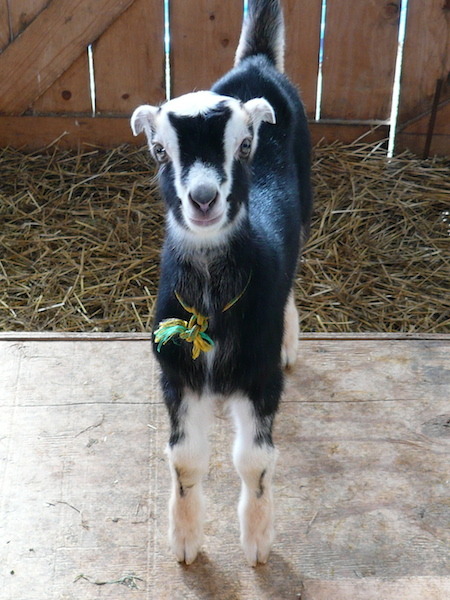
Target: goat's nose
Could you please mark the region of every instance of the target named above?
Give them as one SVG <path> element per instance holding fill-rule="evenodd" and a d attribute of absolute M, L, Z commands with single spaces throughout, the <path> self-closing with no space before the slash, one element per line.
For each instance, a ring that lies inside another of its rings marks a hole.
<path fill-rule="evenodd" d="M 203 212 L 206 213 L 212 206 L 216 200 L 218 196 L 217 188 L 215 186 L 207 184 L 199 184 L 192 189 L 189 194 L 189 197 L 192 203 Z"/>

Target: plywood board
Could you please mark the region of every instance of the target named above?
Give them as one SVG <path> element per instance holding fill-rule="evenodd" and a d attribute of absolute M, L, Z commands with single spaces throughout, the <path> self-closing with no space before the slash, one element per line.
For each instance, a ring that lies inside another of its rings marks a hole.
<path fill-rule="evenodd" d="M 297 366 L 289 376 L 274 434 L 280 453 L 275 481 L 277 536 L 268 565 L 252 569 L 245 565 L 239 545 L 236 506 L 240 488 L 230 458 L 233 434 L 227 417 L 220 409 L 212 435 L 212 459 L 205 485 L 207 500 L 206 542 L 197 562 L 188 567 L 177 564 L 166 547 L 168 468 L 164 451 L 168 435 L 167 419 L 158 384 L 158 370 L 147 338 L 137 337 L 77 340 L 39 340 L 16 335 L 0 342 L 0 544 L 0 587 L 3 599 L 34 598 L 52 600 L 125 599 L 191 600 L 202 598 L 233 600 L 239 598 L 323 600 L 421 599 L 446 600 L 449 592 L 450 538 L 449 454 L 450 337 L 341 337 L 334 339 L 312 336 L 301 341 Z"/>
<path fill-rule="evenodd" d="M 322 118 L 359 119 L 388 119 L 390 114 L 392 90 L 397 49 L 399 10 L 399 3 L 388 3 L 383 0 L 373 0 L 369 2 L 354 2 L 354 0 L 342 0 L 338 2 L 327 2 L 327 8 L 324 48 L 323 79 L 321 112 Z"/>
<path fill-rule="evenodd" d="M 171 64 L 172 96 L 175 97 L 188 92 L 209 89 L 213 83 L 233 66 L 235 51 L 238 43 L 242 21 L 242 5 L 215 0 L 171 0 L 170 6 Z"/>

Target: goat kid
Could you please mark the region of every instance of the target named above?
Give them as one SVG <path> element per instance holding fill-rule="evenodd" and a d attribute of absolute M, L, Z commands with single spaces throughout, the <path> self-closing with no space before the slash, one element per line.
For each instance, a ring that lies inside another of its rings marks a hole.
<path fill-rule="evenodd" d="M 178 561 L 193 562 L 202 543 L 204 502 L 201 481 L 208 469 L 209 451 L 208 433 L 217 400 L 229 404 L 236 432 L 232 459 L 243 483 L 238 509 L 243 550 L 250 565 L 266 563 L 274 536 L 272 481 L 276 458 L 272 429 L 282 390 L 282 368 L 295 363 L 298 333 L 298 317 L 293 298 L 292 287 L 299 251 L 308 234 L 311 206 L 310 171 L 310 145 L 305 113 L 297 91 L 283 74 L 284 27 L 279 0 L 251 0 L 236 55 L 235 67 L 209 90 L 189 93 L 159 106 L 139 106 L 130 120 L 134 135 L 145 132 L 153 158 L 159 163 L 159 183 L 167 209 L 166 235 L 162 253 L 161 276 L 156 309 L 155 353 L 162 369 L 161 383 L 171 427 L 168 451 L 172 481 L 169 509 L 169 539 Z"/>

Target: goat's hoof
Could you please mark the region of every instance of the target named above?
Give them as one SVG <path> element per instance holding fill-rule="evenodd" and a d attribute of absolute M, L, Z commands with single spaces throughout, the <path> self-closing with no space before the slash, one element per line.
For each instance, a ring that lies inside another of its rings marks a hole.
<path fill-rule="evenodd" d="M 296 363 L 297 355 L 297 344 L 296 346 L 291 348 L 285 347 L 282 348 L 281 357 L 281 365 L 283 369 L 288 370 L 292 369 Z"/>
<path fill-rule="evenodd" d="M 265 564 L 268 560 L 274 538 L 274 527 L 271 519 L 269 518 L 265 525 L 261 523 L 251 531 L 247 529 L 247 532 L 241 535 L 241 543 L 245 557 L 249 565 L 254 567 L 258 564 Z"/>
<path fill-rule="evenodd" d="M 262 535 L 259 539 L 241 541 L 245 557 L 250 567 L 255 567 L 259 564 L 263 564 L 267 563 L 272 545 L 272 535 L 268 535 L 266 539 L 262 539 Z"/>
<path fill-rule="evenodd" d="M 201 532 L 190 532 L 186 533 L 175 531 L 170 534 L 170 546 L 178 562 L 188 565 L 192 564 L 195 560 L 202 544 L 203 536 Z"/>

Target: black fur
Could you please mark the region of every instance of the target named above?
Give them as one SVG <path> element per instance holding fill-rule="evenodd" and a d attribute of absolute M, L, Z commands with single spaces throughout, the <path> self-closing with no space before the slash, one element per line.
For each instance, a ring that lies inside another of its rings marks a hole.
<path fill-rule="evenodd" d="M 284 27 L 283 18 L 279 0 L 254 0 L 249 3 L 248 13 L 248 17 L 244 25 L 243 34 L 243 46 L 240 51 L 239 58 L 242 61 L 248 57 L 260 54 L 264 55 L 272 64 L 272 66 L 277 66 L 278 53 L 277 42 Z"/>
<path fill-rule="evenodd" d="M 190 316 L 181 306 L 174 294 L 176 290 L 186 303 L 209 317 L 208 333 L 217 345 L 213 364 L 209 370 L 207 354 L 192 360 L 190 342 L 165 344 L 156 355 L 162 367 L 162 386 L 172 425 L 171 446 L 184 436 L 179 426 L 179 411 L 184 389 L 189 388 L 199 393 L 208 390 L 227 396 L 238 391 L 252 400 L 259 423 L 255 442 L 272 444 L 272 426 L 282 390 L 283 377 L 280 357 L 283 334 L 284 310 L 295 272 L 301 241 L 306 239 L 311 215 L 310 160 L 310 142 L 304 110 L 296 90 L 284 75 L 276 70 L 271 52 L 261 54 L 264 45 L 254 42 L 254 54 L 249 44 L 245 60 L 212 86 L 212 91 L 245 101 L 258 97 L 266 98 L 275 111 L 276 124 L 261 123 L 257 150 L 251 162 L 236 160 L 233 166 L 233 186 L 228 202 L 229 215 L 234 216 L 242 203 L 248 207 L 247 217 L 225 245 L 185 251 L 168 231 L 162 252 L 161 277 L 155 320 L 155 327 L 164 319 L 176 317 L 189 320 Z M 220 143 L 226 111 L 193 118 L 172 116 L 171 121 L 178 131 L 183 165 L 189 166 L 196 157 L 219 166 L 224 154 Z M 174 187 L 172 166 L 168 164 L 161 169 L 160 182 L 163 196 L 179 221 L 183 219 Z M 222 312 L 225 305 L 246 287 L 245 293 L 231 309 Z"/>

